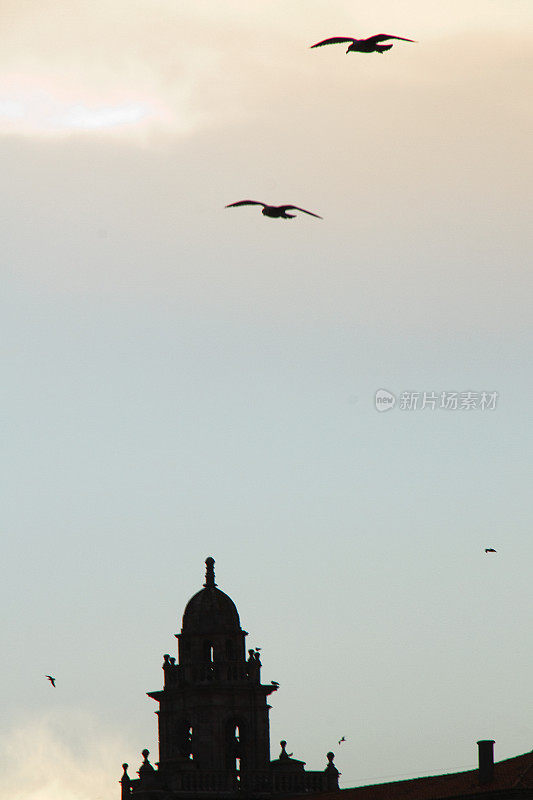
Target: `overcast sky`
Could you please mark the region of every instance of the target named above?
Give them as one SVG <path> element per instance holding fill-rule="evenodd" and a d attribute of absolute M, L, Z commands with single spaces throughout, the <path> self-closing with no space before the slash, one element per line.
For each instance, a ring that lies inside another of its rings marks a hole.
<path fill-rule="evenodd" d="M 353 2 L 109 0 L 105 2 L 0 0 L 0 62 L 2 442 L 3 577 L 1 793 L 15 800 L 111 800 L 118 797 L 122 761 L 135 776 L 145 746 L 157 762 L 156 706 L 144 693 L 160 688 L 162 653 L 173 652 L 185 603 L 204 584 L 204 557 L 214 555 L 218 585 L 236 601 L 250 646 L 262 646 L 263 679 L 280 681 L 271 712 L 272 757 L 281 738 L 308 769 L 322 769 L 332 748 L 344 787 L 476 766 L 476 739 L 493 737 L 498 760 L 532 749 L 531 680 L 531 428 L 532 376 L 531 165 L 532 15 L 527 0 L 448 0 L 444 3 L 384 0 L 357 7 Z M 382 31 L 410 38 L 383 55 L 346 54 L 342 45 L 309 50 L 310 44 L 332 35 L 365 36 Z M 324 217 L 270 220 L 253 207 L 225 209 L 224 205 L 244 198 L 300 205 Z M 478 408 L 439 408 L 452 392 L 471 392 Z M 380 414 L 373 399 L 380 388 L 395 394 L 396 407 Z M 481 392 L 495 393 L 493 407 L 481 408 Z M 402 395 L 418 399 L 418 408 L 402 408 Z M 43 676 L 56 675 L 56 690 Z"/>

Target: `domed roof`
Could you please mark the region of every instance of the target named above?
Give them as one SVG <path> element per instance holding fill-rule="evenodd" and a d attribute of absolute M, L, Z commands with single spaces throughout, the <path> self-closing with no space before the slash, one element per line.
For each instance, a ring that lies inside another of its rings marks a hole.
<path fill-rule="evenodd" d="M 206 561 L 206 582 L 203 589 L 194 595 L 188 602 L 183 615 L 182 633 L 234 633 L 240 631 L 240 621 L 237 609 L 230 597 L 216 587 L 214 580 L 214 559 L 210 556 Z"/>

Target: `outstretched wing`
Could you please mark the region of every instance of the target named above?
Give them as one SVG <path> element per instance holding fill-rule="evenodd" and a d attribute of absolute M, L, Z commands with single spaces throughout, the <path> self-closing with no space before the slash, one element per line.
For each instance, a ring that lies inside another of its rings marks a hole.
<path fill-rule="evenodd" d="M 226 208 L 247 205 L 260 205 L 264 207 L 265 207 L 265 204 L 261 202 L 257 201 L 247 200 L 242 200 L 225 206 Z"/>
<path fill-rule="evenodd" d="M 322 219 L 322 217 L 314 213 L 299 207 L 292 205 L 283 205 L 285 206 L 280 206 L 279 208 L 284 211 L 291 210 L 297 210 L 315 217 L 321 219 Z"/>
<path fill-rule="evenodd" d="M 334 44 L 350 42 L 355 42 L 356 40 L 350 37 L 332 37 L 327 39 L 326 39 L 315 44 L 310 47 L 310 49 L 330 44 Z"/>
<path fill-rule="evenodd" d="M 379 34 L 369 37 L 364 41 L 372 43 L 377 43 L 391 39 L 401 40 L 411 42 L 415 42 L 415 40 L 408 39 L 408 38 L 391 35 L 385 34 Z"/>

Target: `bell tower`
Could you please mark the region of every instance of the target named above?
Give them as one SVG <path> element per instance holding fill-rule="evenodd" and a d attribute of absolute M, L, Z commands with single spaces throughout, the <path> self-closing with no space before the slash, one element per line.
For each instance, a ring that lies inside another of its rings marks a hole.
<path fill-rule="evenodd" d="M 165 654 L 163 663 L 164 685 L 162 690 L 147 693 L 158 703 L 159 759 L 157 771 L 148 760 L 149 752 L 144 749 L 138 780 L 129 779 L 126 764 L 121 782 L 123 800 L 171 800 L 213 797 L 267 797 L 271 795 L 337 788 L 338 773 L 331 761 L 324 772 L 305 772 L 303 762 L 283 756 L 270 762 L 268 696 L 279 688 L 276 682 L 261 684 L 261 664 L 258 649 L 246 651 L 245 640 L 247 633 L 241 627 L 238 611 L 231 598 L 216 586 L 213 557 L 207 557 L 205 584 L 188 602 L 183 615 L 181 631 L 175 635 L 178 640 L 178 659 Z"/>
<path fill-rule="evenodd" d="M 232 786 L 241 782 L 248 784 L 268 775 L 269 765 L 269 707 L 265 698 L 277 688 L 273 685 L 262 685 L 260 678 L 261 664 L 258 651 L 250 650 L 246 658 L 245 639 L 247 633 L 242 629 L 235 603 L 215 584 L 214 559 L 210 556 L 206 561 L 206 577 L 203 589 L 192 597 L 184 611 L 181 632 L 175 635 L 178 640 L 178 663 L 168 655 L 163 656 L 164 687 L 162 691 L 150 692 L 149 696 L 159 703 L 159 771 L 171 784 L 182 783 L 176 776 L 184 772 L 186 784 L 201 772 L 217 783 Z"/>

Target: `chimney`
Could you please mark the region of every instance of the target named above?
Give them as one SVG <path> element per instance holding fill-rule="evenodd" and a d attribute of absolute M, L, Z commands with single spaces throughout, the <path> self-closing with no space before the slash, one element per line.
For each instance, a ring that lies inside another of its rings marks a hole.
<path fill-rule="evenodd" d="M 482 740 L 477 742 L 478 746 L 479 780 L 479 784 L 485 784 L 491 782 L 494 776 L 494 751 L 493 753 L 494 740 Z"/>

